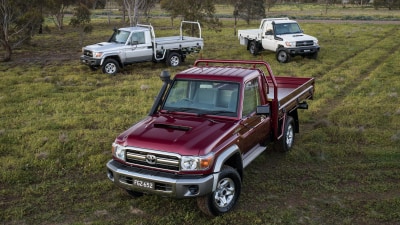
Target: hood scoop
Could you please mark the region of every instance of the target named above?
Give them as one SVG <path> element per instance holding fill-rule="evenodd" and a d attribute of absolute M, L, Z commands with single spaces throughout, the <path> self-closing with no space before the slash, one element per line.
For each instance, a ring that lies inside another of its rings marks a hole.
<path fill-rule="evenodd" d="M 297 37 L 304 36 L 303 34 L 296 34 L 298 35 L 293 35 L 293 37 Z"/>
<path fill-rule="evenodd" d="M 165 124 L 158 123 L 154 124 L 154 127 L 157 128 L 172 129 L 176 130 L 187 131 L 191 130 L 191 127 L 183 126 L 169 124 Z"/>

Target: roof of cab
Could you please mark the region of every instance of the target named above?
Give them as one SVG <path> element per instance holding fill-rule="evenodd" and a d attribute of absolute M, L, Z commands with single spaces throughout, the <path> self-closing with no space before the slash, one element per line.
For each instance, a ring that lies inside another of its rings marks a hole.
<path fill-rule="evenodd" d="M 261 71 L 259 69 L 255 68 L 232 67 L 210 66 L 203 67 L 194 67 L 181 72 L 176 74 L 175 78 L 182 79 L 188 78 L 195 79 L 220 80 L 235 82 L 244 82 L 260 75 Z"/>
<path fill-rule="evenodd" d="M 146 27 L 142 27 L 137 26 L 133 27 L 127 27 L 119 28 L 119 30 L 131 32 L 134 31 L 143 31 L 150 30 Z"/>

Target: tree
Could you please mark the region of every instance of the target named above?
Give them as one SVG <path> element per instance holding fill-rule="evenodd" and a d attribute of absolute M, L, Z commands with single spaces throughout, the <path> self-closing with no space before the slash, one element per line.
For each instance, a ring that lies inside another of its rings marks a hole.
<path fill-rule="evenodd" d="M 238 8 L 241 9 L 238 14 L 240 18 L 244 19 L 249 25 L 250 21 L 250 20 L 263 18 L 266 16 L 265 11 L 264 0 L 249 0 L 245 1 L 243 0 L 238 2 Z"/>
<path fill-rule="evenodd" d="M 279 1 L 277 0 L 266 0 L 266 6 L 268 13 L 272 7 Z"/>
<path fill-rule="evenodd" d="M 33 35 L 35 30 L 39 27 L 43 20 L 38 2 L 35 0 L 31 1 L 21 0 L 0 0 L 0 42 L 1 46 L 5 51 L 3 61 L 10 61 L 14 49 L 30 39 Z"/>
<path fill-rule="evenodd" d="M 79 6 L 74 9 L 74 13 L 73 16 L 70 21 L 70 25 L 79 29 L 80 39 L 80 43 L 81 47 L 83 45 L 83 41 L 86 33 L 90 33 L 91 32 L 93 28 L 90 24 L 91 20 L 90 16 L 91 14 L 89 9 L 83 4 L 79 4 Z"/>
<path fill-rule="evenodd" d="M 400 0 L 374 0 L 373 3 L 375 9 L 378 9 L 380 7 L 384 7 L 389 9 L 390 10 L 396 9 L 400 9 Z"/>
<path fill-rule="evenodd" d="M 161 8 L 169 12 L 172 20 L 177 17 L 181 16 L 185 20 L 198 21 L 205 24 L 209 27 L 217 31 L 219 31 L 222 24 L 218 19 L 218 18 L 214 16 L 215 12 L 215 6 L 213 0 L 161 0 L 160 5 L 161 3 Z"/>
<path fill-rule="evenodd" d="M 123 0 L 123 5 L 128 14 L 129 22 L 130 26 L 132 26 L 140 22 L 139 21 L 139 20 L 142 15 L 148 15 L 150 9 L 154 7 L 157 0 Z"/>
<path fill-rule="evenodd" d="M 65 9 L 71 5 L 77 2 L 77 0 L 44 0 L 45 2 L 46 7 L 49 13 L 52 17 L 54 23 L 58 28 L 59 30 L 63 29 L 63 23 L 64 19 Z"/>

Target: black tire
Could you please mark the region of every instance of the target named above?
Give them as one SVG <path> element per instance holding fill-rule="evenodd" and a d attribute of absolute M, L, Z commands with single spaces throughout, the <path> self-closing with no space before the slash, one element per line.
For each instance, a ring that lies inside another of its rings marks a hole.
<path fill-rule="evenodd" d="M 131 190 L 126 190 L 127 193 L 131 196 L 137 198 L 135 197 L 139 197 L 143 196 L 143 193 L 141 192 L 139 192 Z"/>
<path fill-rule="evenodd" d="M 294 120 L 292 117 L 288 116 L 284 125 L 285 126 L 284 128 L 283 135 L 280 140 L 275 143 L 275 149 L 278 151 L 283 152 L 287 152 L 291 150 L 294 143 L 295 137 L 295 129 Z"/>
<path fill-rule="evenodd" d="M 217 187 L 215 191 L 207 195 L 203 196 L 197 198 L 197 203 L 200 210 L 206 214 L 210 216 L 218 216 L 228 212 L 232 210 L 239 198 L 241 190 L 241 178 L 238 172 L 233 168 L 229 166 L 223 166 L 218 179 Z"/>
<path fill-rule="evenodd" d="M 309 59 L 317 59 L 318 55 L 318 52 L 315 52 L 307 56 Z"/>
<path fill-rule="evenodd" d="M 119 72 L 119 64 L 115 59 L 109 58 L 104 61 L 102 67 L 102 72 L 106 74 L 113 75 L 114 75 Z"/>
<path fill-rule="evenodd" d="M 281 63 L 285 63 L 289 62 L 291 57 L 289 53 L 284 49 L 286 48 L 281 47 L 279 48 L 278 49 L 276 53 L 276 57 L 277 61 Z"/>
<path fill-rule="evenodd" d="M 98 70 L 98 66 L 89 66 L 89 67 L 91 71 L 95 71 Z"/>
<path fill-rule="evenodd" d="M 180 65 L 181 63 L 181 55 L 175 52 L 173 52 L 169 54 L 166 62 L 168 66 L 170 66 L 175 67 Z"/>
<path fill-rule="evenodd" d="M 249 52 L 253 55 L 258 55 L 259 51 L 258 43 L 255 41 L 251 41 L 249 45 Z"/>

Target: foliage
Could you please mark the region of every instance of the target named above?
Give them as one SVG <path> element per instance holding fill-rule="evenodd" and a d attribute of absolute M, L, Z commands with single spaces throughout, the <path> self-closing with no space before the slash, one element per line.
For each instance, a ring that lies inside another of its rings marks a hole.
<path fill-rule="evenodd" d="M 266 16 L 265 11 L 264 0 L 249 0 L 245 1 L 240 1 L 238 6 L 237 8 L 239 9 L 238 12 L 239 17 L 243 19 L 249 24 L 251 20 L 264 18 Z"/>
<path fill-rule="evenodd" d="M 70 6 L 76 3 L 78 1 L 76 0 L 44 0 L 43 8 L 44 6 L 46 10 L 50 16 L 51 16 L 54 23 L 59 30 L 63 29 L 64 25 L 64 18 L 65 10 Z"/>
<path fill-rule="evenodd" d="M 375 8 L 376 9 L 383 7 L 388 8 L 390 10 L 396 10 L 400 9 L 400 0 L 374 0 L 373 3 L 373 5 Z"/>
<path fill-rule="evenodd" d="M 123 4 L 124 8 L 128 13 L 128 17 L 130 26 L 132 26 L 138 23 L 141 16 L 140 14 L 142 11 L 144 15 L 147 16 L 149 12 L 149 10 L 155 6 L 155 0 L 123 0 Z"/>
<path fill-rule="evenodd" d="M 90 19 L 91 13 L 90 11 L 85 5 L 81 4 L 79 6 L 74 9 L 74 13 L 73 16 L 70 21 L 70 25 L 74 26 L 72 27 L 78 27 L 81 39 L 80 37 L 80 42 L 81 46 L 83 44 L 84 34 L 92 32 L 93 27 L 90 25 L 91 17 Z"/>
<path fill-rule="evenodd" d="M 7 61 L 11 60 L 12 53 L 13 49 L 14 49 L 30 39 L 34 32 L 38 28 L 42 21 L 42 18 L 36 1 L 12 0 L 0 0 L 0 42 L 1 46 L 5 51 L 3 60 Z"/>
<path fill-rule="evenodd" d="M 169 12 L 172 20 L 180 16 L 184 20 L 194 21 L 198 21 L 206 25 L 212 29 L 218 31 L 220 26 L 222 25 L 218 18 L 214 16 L 215 12 L 215 6 L 212 0 L 205 0 L 201 1 L 195 0 L 161 0 L 160 5 L 161 3 L 161 8 Z"/>

